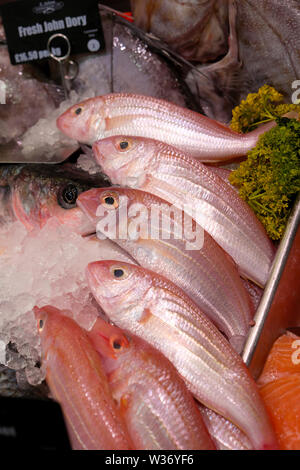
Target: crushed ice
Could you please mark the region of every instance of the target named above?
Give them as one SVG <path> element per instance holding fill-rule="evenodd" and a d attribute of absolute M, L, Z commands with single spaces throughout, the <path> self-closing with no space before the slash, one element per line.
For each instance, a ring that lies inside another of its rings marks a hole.
<path fill-rule="evenodd" d="M 38 122 L 26 131 L 21 138 L 22 152 L 25 159 L 29 161 L 42 155 L 44 160 L 50 161 L 56 154 L 61 153 L 63 149 L 69 149 L 70 153 L 74 151 L 79 147 L 77 142 L 64 135 L 57 127 L 56 122 L 57 118 L 73 105 L 88 98 L 91 98 L 95 96 L 95 92 L 89 88 L 82 93 L 78 94 L 74 90 L 70 92 L 69 99 L 62 102 L 59 107 L 50 112 L 45 118 L 41 118 Z"/>
<path fill-rule="evenodd" d="M 52 217 L 42 229 L 34 232 L 28 233 L 20 222 L 15 222 L 7 226 L 2 226 L 0 230 L 0 271 L 1 275 L 0 292 L 0 363 L 16 371 L 20 381 L 26 380 L 32 385 L 38 385 L 44 378 L 44 372 L 40 367 L 40 342 L 37 332 L 36 323 L 32 310 L 35 305 L 40 307 L 50 304 L 60 309 L 69 310 L 71 315 L 82 328 L 91 329 L 99 312 L 97 306 L 88 287 L 84 272 L 86 267 L 89 262 L 105 259 L 118 259 L 124 261 L 129 261 L 128 256 L 108 240 L 101 241 L 94 237 L 82 238 Z"/>

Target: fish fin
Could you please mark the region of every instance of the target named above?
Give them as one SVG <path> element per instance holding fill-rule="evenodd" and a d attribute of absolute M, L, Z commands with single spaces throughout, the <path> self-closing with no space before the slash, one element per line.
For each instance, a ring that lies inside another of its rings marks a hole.
<path fill-rule="evenodd" d="M 108 341 L 102 336 L 98 333 L 99 334 L 95 333 L 97 334 L 89 335 L 92 340 L 94 348 L 95 348 L 98 353 L 102 356 L 111 357 L 109 358 L 116 359 L 116 357 L 112 350 L 110 345 Z"/>
<path fill-rule="evenodd" d="M 239 354 L 242 352 L 243 347 L 245 340 L 245 336 L 241 335 L 235 335 L 231 337 L 229 341 L 234 350 Z"/>
<path fill-rule="evenodd" d="M 139 323 L 145 324 L 143 323 L 145 323 L 152 317 L 152 313 L 150 309 L 149 308 L 145 308 L 143 312 L 139 321 Z"/>
<path fill-rule="evenodd" d="M 131 397 L 132 396 L 128 393 L 127 393 L 123 395 L 122 396 L 120 400 L 120 405 L 119 410 L 121 415 L 124 416 L 126 413 L 130 405 Z"/>
<path fill-rule="evenodd" d="M 114 130 L 116 128 L 121 128 L 125 125 L 128 125 L 128 120 L 132 120 L 136 118 L 136 116 L 132 115 L 133 116 L 127 115 L 126 116 L 106 117 L 105 120 L 105 129 L 106 131 L 110 130 Z"/>

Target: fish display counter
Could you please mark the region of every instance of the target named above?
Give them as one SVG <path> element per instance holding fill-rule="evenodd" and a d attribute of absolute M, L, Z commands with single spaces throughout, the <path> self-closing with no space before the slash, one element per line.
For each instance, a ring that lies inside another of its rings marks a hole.
<path fill-rule="evenodd" d="M 81 2 L 30 2 L 32 14 L 28 19 L 33 25 L 34 15 L 47 15 L 47 31 L 36 29 L 34 36 L 48 34 L 49 57 L 15 63 L 5 7 L 0 18 L 0 438 L 14 449 L 30 447 L 26 435 L 35 436 L 40 424 L 38 417 L 45 416 L 63 432 L 47 434 L 47 443 L 34 439 L 42 449 L 178 451 L 211 450 L 300 450 L 299 366 L 300 360 L 299 220 L 300 216 L 300 67 L 300 8 L 297 0 L 252 2 L 240 0 L 174 3 L 170 1 L 88 2 L 96 9 L 103 36 L 90 26 Z M 74 53 L 82 33 L 88 39 L 89 51 Z M 65 57 L 49 44 L 57 39 L 68 45 Z M 28 416 L 32 412 L 32 430 L 27 432 L 17 415 Z M 61 15 L 83 20 L 66 24 Z M 278 60 L 288 47 L 290 61 Z M 24 20 L 22 36 L 32 35 Z M 275 33 L 281 31 L 280 45 Z M 262 20 L 268 14 L 271 22 Z"/>

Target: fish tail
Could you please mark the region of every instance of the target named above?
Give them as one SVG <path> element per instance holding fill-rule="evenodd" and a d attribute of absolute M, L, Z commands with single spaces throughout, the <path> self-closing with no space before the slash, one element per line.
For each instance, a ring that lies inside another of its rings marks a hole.
<path fill-rule="evenodd" d="M 275 121 L 271 121 L 261 125 L 256 129 L 244 135 L 249 144 L 249 151 L 253 149 L 256 145 L 261 135 L 262 135 L 267 132 L 271 129 L 275 127 L 277 125 Z"/>

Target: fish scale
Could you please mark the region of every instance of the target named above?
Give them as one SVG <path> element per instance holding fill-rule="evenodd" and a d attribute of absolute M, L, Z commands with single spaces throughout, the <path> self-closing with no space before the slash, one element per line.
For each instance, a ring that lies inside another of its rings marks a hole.
<path fill-rule="evenodd" d="M 147 209 L 146 232 L 141 229 L 137 239 L 129 239 L 123 241 L 123 237 L 108 234 L 104 231 L 104 235 L 111 236 L 113 240 L 126 251 L 142 266 L 164 275 L 185 291 L 225 334 L 228 338 L 237 337 L 241 340 L 247 334 L 252 316 L 250 305 L 250 300 L 243 286 L 237 269 L 234 263 L 206 232 L 192 220 L 193 232 L 198 234 L 197 246 L 187 246 L 189 238 L 184 233 L 188 225 L 182 214 L 172 219 L 172 206 L 165 201 L 149 193 L 127 188 L 111 187 L 113 188 L 95 188 L 80 194 L 77 203 L 80 207 L 94 223 L 97 230 L 101 230 L 97 209 L 101 206 L 105 212 L 115 213 L 117 221 L 116 234 L 124 233 L 128 234 L 128 225 L 135 221 L 135 214 L 130 215 L 130 211 L 138 204 Z M 115 201 L 114 206 L 107 208 L 105 201 L 108 196 Z M 125 221 L 120 217 L 123 207 L 127 209 L 128 217 Z M 155 209 L 160 210 L 156 221 L 151 217 Z M 147 236 L 157 230 L 156 237 Z M 180 234 L 182 239 L 176 239 L 176 233 Z"/>
<path fill-rule="evenodd" d="M 89 263 L 87 274 L 88 281 L 93 294 L 110 319 L 119 327 L 142 338 L 160 351 L 172 362 L 190 390 L 196 398 L 240 427 L 248 435 L 256 449 L 276 448 L 276 440 L 257 388 L 241 358 L 232 348 L 224 337 L 189 298 L 182 291 L 164 277 L 138 266 L 112 261 Z M 122 279 L 116 279 L 113 273 L 115 269 L 123 270 Z"/>
<path fill-rule="evenodd" d="M 113 351 L 113 341 L 116 336 L 116 327 L 106 324 L 98 318 L 91 332 L 93 338 L 97 337 L 97 331 L 100 336 L 105 337 L 106 343 L 111 345 L 111 352 L 104 343 L 94 342 L 95 346 L 100 355 L 108 377 L 109 384 L 113 397 L 118 404 L 136 448 L 149 450 L 202 449 L 210 450 L 214 447 L 195 402 L 173 365 L 158 351 L 149 344 L 136 337 L 130 335 L 128 342 L 121 330 L 118 336 L 118 343 L 120 347 Z M 113 333 L 108 332 L 113 328 Z M 114 358 L 110 357 L 112 352 Z"/>
<path fill-rule="evenodd" d="M 274 255 L 274 248 L 267 235 L 265 230 L 251 209 L 227 183 L 203 164 L 172 147 L 154 140 L 135 137 L 118 136 L 96 142 L 93 147 L 96 159 L 113 183 L 136 188 L 153 194 L 182 209 L 213 237 L 216 242 L 232 257 L 243 275 L 261 286 L 266 284 Z M 128 142 L 128 150 L 123 152 L 117 147 L 121 141 Z"/>
<path fill-rule="evenodd" d="M 202 161 L 222 161 L 245 155 L 255 146 L 260 135 L 276 125 L 273 121 L 247 134 L 238 134 L 225 125 L 189 109 L 178 106 L 167 101 L 142 95 L 138 95 L 127 93 L 114 93 L 93 98 L 82 102 L 70 108 L 57 119 L 57 127 L 68 136 L 83 143 L 92 144 L 96 141 L 111 136 L 122 135 L 137 136 L 159 140 L 173 146 Z"/>
<path fill-rule="evenodd" d="M 61 404 L 66 421 L 73 449 L 85 450 L 132 449 L 132 445 L 125 425 L 113 401 L 103 367 L 100 358 L 94 348 L 92 342 L 85 331 L 80 328 L 74 320 L 64 315 L 64 312 L 50 306 L 34 309 L 42 346 L 42 361 L 46 371 L 46 380 L 51 392 L 56 400 Z"/>

